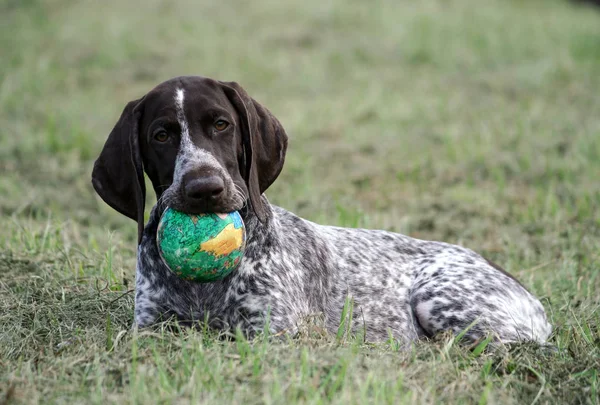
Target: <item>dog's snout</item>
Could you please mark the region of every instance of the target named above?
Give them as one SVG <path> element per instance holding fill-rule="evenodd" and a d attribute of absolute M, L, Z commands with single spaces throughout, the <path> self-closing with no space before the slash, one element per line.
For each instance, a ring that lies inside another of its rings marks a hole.
<path fill-rule="evenodd" d="M 216 165 L 212 167 L 206 166 L 187 169 L 183 175 L 174 174 L 174 185 L 165 191 L 166 195 L 163 199 L 171 208 L 190 214 L 200 214 L 210 212 L 231 212 L 239 209 L 241 204 L 237 199 L 236 187 L 225 171 L 220 167 Z"/>
<path fill-rule="evenodd" d="M 185 192 L 187 197 L 193 199 L 199 199 L 206 200 L 218 197 L 224 190 L 224 182 L 219 176 L 213 175 L 211 176 L 193 179 L 187 182 L 185 186 Z"/>

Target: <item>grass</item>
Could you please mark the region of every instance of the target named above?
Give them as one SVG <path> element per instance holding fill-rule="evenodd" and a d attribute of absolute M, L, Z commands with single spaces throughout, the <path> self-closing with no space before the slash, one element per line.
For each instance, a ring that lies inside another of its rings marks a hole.
<path fill-rule="evenodd" d="M 600 11 L 560 0 L 353 1 L 349 0 L 178 2 L 168 0 L 81 2 L 66 0 L 3 0 L 0 9 L 0 404 L 25 403 L 465 403 L 492 404 L 599 403 L 600 345 L 600 181 Z M 418 237 L 463 244 L 488 256 L 515 275 L 542 300 L 556 329 L 551 339 L 556 351 L 525 345 L 490 352 L 484 345 L 463 348 L 451 335 L 416 344 L 411 351 L 401 351 L 394 340 L 374 346 L 348 334 L 348 319 L 342 319 L 336 336 L 324 334 L 316 319 L 298 339 L 227 340 L 208 330 L 186 330 L 170 324 L 137 333 L 131 332 L 136 230 L 134 224 L 102 204 L 90 186 L 91 165 L 126 102 L 141 95 L 162 80 L 187 73 L 237 81 L 278 116 L 292 138 L 283 174 L 268 193 L 271 201 L 319 223 L 387 229 Z"/>

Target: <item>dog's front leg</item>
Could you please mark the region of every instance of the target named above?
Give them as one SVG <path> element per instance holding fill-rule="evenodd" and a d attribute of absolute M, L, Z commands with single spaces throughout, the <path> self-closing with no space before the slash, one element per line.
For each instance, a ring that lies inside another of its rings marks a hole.
<path fill-rule="evenodd" d="M 165 311 L 163 299 L 164 292 L 162 286 L 157 282 L 156 277 L 152 277 L 153 266 L 157 265 L 151 255 L 146 245 L 150 242 L 145 236 L 138 248 L 135 282 L 135 298 L 134 327 L 145 327 L 155 323 L 158 319 Z"/>

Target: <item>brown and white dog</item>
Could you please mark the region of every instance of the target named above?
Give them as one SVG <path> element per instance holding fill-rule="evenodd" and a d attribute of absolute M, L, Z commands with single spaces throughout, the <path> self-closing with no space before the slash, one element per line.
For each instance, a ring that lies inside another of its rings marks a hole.
<path fill-rule="evenodd" d="M 544 343 L 552 331 L 541 303 L 510 275 L 469 249 L 444 243 L 419 240 L 391 232 L 323 226 L 304 220 L 281 208 L 271 205 L 263 195 L 282 170 L 287 146 L 287 136 L 280 122 L 264 107 L 250 97 L 238 84 L 199 77 L 178 77 L 160 84 L 140 99 L 128 103 L 95 164 L 92 177 L 94 188 L 111 207 L 138 222 L 139 239 L 135 302 L 135 324 L 147 326 L 166 316 L 175 316 L 182 321 L 208 321 L 214 327 L 228 329 L 239 327 L 249 336 L 268 327 L 270 331 L 294 333 L 307 315 L 322 314 L 327 329 L 336 332 L 344 304 L 348 296 L 354 301 L 353 331 L 372 341 L 387 340 L 391 335 L 405 343 L 446 330 L 458 333 L 468 328 L 464 338 L 476 340 L 490 334 L 499 342 L 534 341 Z M 167 206 L 189 213 L 241 211 L 247 230 L 246 253 L 238 269 L 221 281 L 203 284 L 182 280 L 173 275 L 160 258 L 156 243 L 157 222 Z M 158 200 L 144 228 L 144 170 L 152 182 Z"/>

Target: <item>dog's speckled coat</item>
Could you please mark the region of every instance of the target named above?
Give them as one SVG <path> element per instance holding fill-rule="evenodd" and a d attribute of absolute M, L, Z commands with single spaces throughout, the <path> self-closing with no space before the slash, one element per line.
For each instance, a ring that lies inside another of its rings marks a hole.
<path fill-rule="evenodd" d="M 531 341 L 544 342 L 552 331 L 541 303 L 512 277 L 471 250 L 444 243 L 419 240 L 391 232 L 323 226 L 304 220 L 281 208 L 271 205 L 262 194 L 280 173 L 288 138 L 278 121 L 263 107 L 248 97 L 237 84 L 196 77 L 174 78 L 160 85 L 142 99 L 128 105 L 96 164 L 93 177 L 96 190 L 115 209 L 140 221 L 140 190 L 128 190 L 140 186 L 141 161 L 152 181 L 159 199 L 141 235 L 136 274 L 135 323 L 141 327 L 151 325 L 161 317 L 174 315 L 183 321 L 208 321 L 216 328 L 241 328 L 248 336 L 263 329 L 268 316 L 270 331 L 294 333 L 307 315 L 322 314 L 328 331 L 337 331 L 346 296 L 354 300 L 353 327 L 356 333 L 363 328 L 368 341 L 384 341 L 391 335 L 405 343 L 446 330 L 458 333 L 471 324 L 465 338 L 476 340 L 491 332 L 501 342 Z M 240 268 L 221 281 L 203 284 L 181 280 L 171 273 L 160 258 L 156 243 L 156 232 L 161 213 L 167 205 L 189 212 L 241 210 L 247 229 L 247 249 Z M 185 193 L 191 180 L 215 175 L 223 188 L 194 199 Z M 124 159 L 123 153 L 130 153 L 134 180 L 126 181 L 116 178 L 110 167 L 115 159 Z M 207 116 L 228 121 L 228 129 L 216 131 L 210 124 L 198 125 Z M 157 126 L 168 129 L 170 144 L 160 144 L 152 138 Z M 131 146 L 116 153 L 118 143 Z"/>

